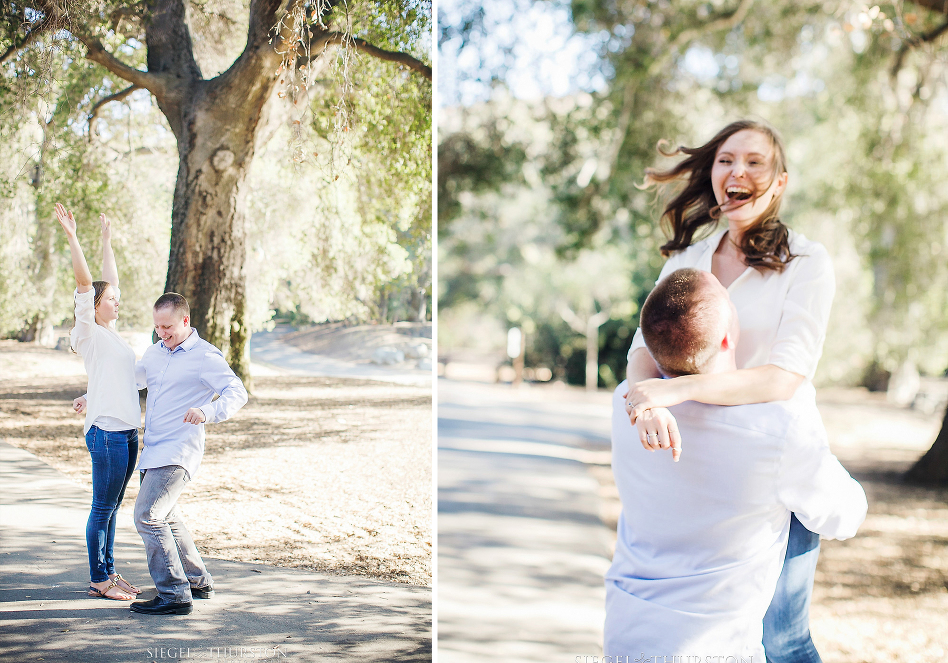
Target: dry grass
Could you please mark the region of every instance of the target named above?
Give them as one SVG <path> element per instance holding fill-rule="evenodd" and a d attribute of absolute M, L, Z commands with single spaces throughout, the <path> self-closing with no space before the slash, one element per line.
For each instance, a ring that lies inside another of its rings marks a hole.
<path fill-rule="evenodd" d="M 279 376 L 255 378 L 255 390 L 249 403 L 230 421 L 207 426 L 206 452 L 201 470 L 180 501 L 185 518 L 201 551 L 211 557 L 366 576 L 419 585 L 432 584 L 431 389 L 350 379 Z M 70 412 L 71 400 L 85 390 L 86 381 L 80 361 L 73 355 L 2 340 L 0 347 L 0 437 L 37 455 L 91 492 L 89 457 L 82 436 L 82 418 Z M 131 510 L 139 484 L 133 476 L 122 509 Z"/>

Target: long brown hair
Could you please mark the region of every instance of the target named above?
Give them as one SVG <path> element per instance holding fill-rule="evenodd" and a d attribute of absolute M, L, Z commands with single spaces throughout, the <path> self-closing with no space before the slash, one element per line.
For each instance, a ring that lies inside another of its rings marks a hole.
<path fill-rule="evenodd" d="M 93 287 L 95 292 L 94 299 L 94 309 L 98 306 L 106 289 L 112 284 L 106 281 L 93 281 Z"/>
<path fill-rule="evenodd" d="M 711 173 L 718 150 L 729 137 L 743 130 L 754 130 L 769 138 L 772 146 L 772 180 L 787 170 L 785 152 L 781 138 L 774 128 L 763 122 L 752 120 L 738 120 L 726 126 L 704 145 L 694 148 L 680 146 L 671 152 L 666 150 L 667 141 L 660 141 L 658 151 L 666 157 L 685 153 L 686 158 L 668 170 L 646 169 L 644 188 L 655 187 L 661 189 L 684 182 L 684 186 L 666 206 L 661 218 L 662 227 L 671 238 L 661 249 L 662 255 L 667 257 L 671 252 L 683 250 L 692 244 L 698 230 L 706 229 L 700 238 L 708 236 L 716 226 L 721 214 L 721 206 L 717 204 L 712 187 Z M 797 256 L 790 252 L 788 228 L 779 220 L 781 196 L 776 196 L 752 226 L 743 233 L 739 246 L 745 257 L 745 264 L 760 271 L 769 270 L 780 272 Z"/>

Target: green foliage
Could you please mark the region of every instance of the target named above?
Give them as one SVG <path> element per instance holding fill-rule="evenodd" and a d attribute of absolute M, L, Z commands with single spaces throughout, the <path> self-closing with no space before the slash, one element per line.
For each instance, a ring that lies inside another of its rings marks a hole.
<path fill-rule="evenodd" d="M 431 291 L 431 84 L 398 66 L 344 49 L 329 49 L 323 74 L 301 105 L 312 117 L 275 131 L 276 139 L 261 149 L 247 181 L 248 309 L 252 329 L 264 327 L 278 309 L 313 320 L 404 318 L 419 291 Z M 97 102 L 126 88 L 129 84 L 85 59 L 85 49 L 67 30 L 57 30 L 31 44 L 3 65 L 0 80 L 0 194 L 12 199 L 0 212 L 0 229 L 8 232 L 0 263 L 0 334 L 13 334 L 38 315 L 47 325 L 70 319 L 73 278 L 62 233 L 50 210 L 56 201 L 70 206 L 80 224 L 80 238 L 94 275 L 101 261 L 98 214 L 105 211 L 113 220 L 113 239 L 123 291 L 122 325 L 150 326 L 150 304 L 163 288 L 167 268 L 171 208 L 178 153 L 170 129 L 148 93 L 142 90 L 102 107 L 90 132 L 89 119 Z M 383 48 L 408 51 L 424 59 L 430 50 L 430 1 L 400 1 L 339 5 L 330 18 L 333 29 L 347 29 Z M 247 35 L 248 4 L 231 0 L 193 0 L 187 7 L 196 57 L 206 78 L 224 72 L 242 51 Z M 147 52 L 144 45 L 145 5 L 117 0 L 71 12 L 79 20 L 70 28 L 97 34 L 106 48 L 130 66 L 145 69 Z M 37 25 L 43 15 L 12 7 L 13 14 L 0 12 L 0 47 L 21 42 L 29 27 Z M 276 99 L 276 125 L 297 108 Z M 333 117 L 341 104 L 349 115 L 345 134 Z M 303 145 L 321 157 L 298 159 Z M 28 184 L 35 170 L 41 176 L 36 187 Z"/>
<path fill-rule="evenodd" d="M 159 164 L 173 169 L 173 148 L 159 137 L 167 133 L 160 116 L 143 95 L 105 110 L 98 124 L 101 139 L 89 140 L 88 117 L 96 100 L 117 90 L 121 83 L 83 59 L 75 41 L 60 33 L 45 41 L 37 41 L 5 66 L 0 121 L 0 133 L 10 138 L 0 148 L 3 158 L 3 178 L 11 202 L 2 222 L 11 240 L 1 258 L 0 269 L 6 276 L 0 290 L 0 335 L 14 334 L 36 317 L 44 327 L 71 319 L 74 282 L 65 238 L 51 210 L 57 201 L 67 205 L 77 218 L 80 242 L 95 278 L 101 274 L 101 245 L 99 213 L 107 213 L 113 220 L 113 243 L 124 295 L 120 326 L 150 325 L 150 303 L 163 280 L 168 242 L 168 227 L 156 224 L 155 208 L 170 207 L 172 180 L 163 182 L 147 175 L 147 167 Z M 148 144 L 158 150 L 138 154 Z"/>
<path fill-rule="evenodd" d="M 744 20 L 731 21 L 739 1 L 613 2 L 578 0 L 571 3 L 574 29 L 601 44 L 598 69 L 610 80 L 607 88 L 543 102 L 560 110 L 542 115 L 545 139 L 541 146 L 526 139 L 525 159 L 499 149 L 517 133 L 518 107 L 536 107 L 526 102 L 497 105 L 508 94 L 495 83 L 490 104 L 446 111 L 438 158 L 447 165 L 446 177 L 439 177 L 439 205 L 451 223 L 442 227 L 443 261 L 441 305 L 447 309 L 477 300 L 487 313 L 505 319 L 492 297 L 521 275 L 484 268 L 494 250 L 501 265 L 505 255 L 494 239 L 499 219 L 512 215 L 507 206 L 522 208 L 520 189 L 536 193 L 534 206 L 556 222 L 546 229 L 559 259 L 551 273 L 567 273 L 591 249 L 626 273 L 632 303 L 641 304 L 661 266 L 658 209 L 651 194 L 638 189 L 646 167 L 668 164 L 654 152 L 659 138 L 683 145 L 698 145 L 729 121 L 744 116 L 764 117 L 780 129 L 787 144 L 791 179 L 783 217 L 790 226 L 827 245 L 835 260 L 838 294 L 818 378 L 854 382 L 870 362 L 892 369 L 907 357 L 930 373 L 941 373 L 948 362 L 948 264 L 943 257 L 948 245 L 948 145 L 940 139 L 948 128 L 943 41 L 924 42 L 924 36 L 947 22 L 946 14 L 906 3 L 882 4 L 872 9 L 855 2 L 754 3 Z M 560 347 L 561 357 L 545 356 L 581 382 L 583 343 L 550 313 L 534 322 L 547 333 L 542 348 Z M 601 328 L 600 359 L 610 367 L 600 384 L 622 376 L 629 336 L 617 337 L 635 325 L 635 315 L 615 316 Z M 459 11 L 456 23 L 441 26 L 443 41 L 462 39 L 482 55 L 492 9 L 488 4 L 477 11 Z M 485 76 L 493 61 L 483 57 L 462 74 L 472 80 L 505 79 L 504 66 Z M 491 178 L 505 167 L 490 164 L 508 158 L 511 171 L 535 174 L 535 184 L 513 177 Z M 528 234 L 532 219 L 502 229 L 506 235 Z M 532 296 L 554 300 L 561 291 L 551 283 Z M 607 247 L 622 247 L 622 261 L 610 256 Z M 453 117 L 478 116 L 462 125 Z M 539 355 L 528 348 L 528 361 Z"/>

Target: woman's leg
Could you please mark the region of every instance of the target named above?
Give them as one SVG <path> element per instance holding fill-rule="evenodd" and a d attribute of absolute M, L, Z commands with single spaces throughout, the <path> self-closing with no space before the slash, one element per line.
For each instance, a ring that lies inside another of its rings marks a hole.
<path fill-rule="evenodd" d="M 123 489 L 126 473 L 128 448 L 126 444 L 115 444 L 121 434 L 109 433 L 92 426 L 86 436 L 86 443 L 91 455 L 93 471 L 93 499 L 86 534 L 90 566 L 90 578 L 93 583 L 109 582 L 109 571 L 113 568 L 112 551 L 112 542 L 114 538 L 114 516 L 119 496 Z"/>
<path fill-rule="evenodd" d="M 791 520 L 787 552 L 775 594 L 763 621 L 763 643 L 768 663 L 821 663 L 821 659 L 812 641 L 809 630 L 809 608 L 819 551 L 819 535 L 807 530 L 793 514 Z"/>
<path fill-rule="evenodd" d="M 106 551 L 106 571 L 110 578 L 115 574 L 113 549 L 118 512 L 124 497 L 127 485 L 133 473 L 137 461 L 138 449 L 138 432 L 136 428 L 131 430 L 112 433 L 108 433 L 111 445 L 116 451 L 113 457 L 115 464 L 114 470 L 117 474 L 124 470 L 124 475 L 108 525 Z"/>

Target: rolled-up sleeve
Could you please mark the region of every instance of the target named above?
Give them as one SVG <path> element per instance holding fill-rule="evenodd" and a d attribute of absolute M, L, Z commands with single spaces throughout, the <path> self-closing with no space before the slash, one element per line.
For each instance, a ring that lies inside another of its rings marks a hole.
<path fill-rule="evenodd" d="M 794 270 L 784 303 L 775 339 L 770 352 L 769 363 L 802 376 L 812 377 L 821 356 L 836 286 L 832 262 L 825 248 L 815 242 L 808 250 L 808 255 L 801 256 L 792 262 L 790 268 Z"/>
<path fill-rule="evenodd" d="M 70 334 L 71 347 L 82 356 L 86 357 L 90 355 L 93 345 L 92 340 L 94 331 L 95 319 L 94 299 L 95 295 L 94 288 L 80 294 L 77 288 L 74 292 L 76 323 Z"/>
<path fill-rule="evenodd" d="M 789 431 L 787 446 L 781 459 L 778 484 L 778 499 L 793 512 L 804 526 L 826 538 L 843 540 L 854 536 L 866 517 L 868 507 L 865 492 L 861 486 L 843 467 L 830 451 L 826 438 L 825 429 L 814 420 L 807 423 L 807 417 L 801 417 Z M 818 417 L 814 405 L 812 417 Z"/>
<path fill-rule="evenodd" d="M 233 416 L 248 400 L 248 394 L 243 384 L 227 363 L 223 356 L 215 352 L 207 352 L 202 362 L 201 371 L 201 382 L 220 396 L 216 400 L 201 407 L 207 423 L 216 423 L 224 421 Z"/>

